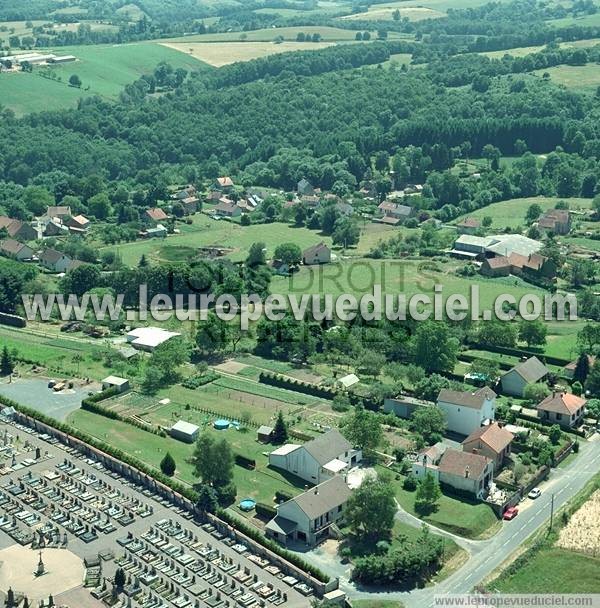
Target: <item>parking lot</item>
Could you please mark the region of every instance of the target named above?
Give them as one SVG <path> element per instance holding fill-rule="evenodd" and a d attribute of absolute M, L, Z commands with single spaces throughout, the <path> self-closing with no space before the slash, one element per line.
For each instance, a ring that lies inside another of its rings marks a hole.
<path fill-rule="evenodd" d="M 101 601 L 112 593 L 112 580 L 118 567 L 126 573 L 126 582 L 117 605 L 150 608 L 170 607 L 217 608 L 282 606 L 309 607 L 312 589 L 263 557 L 254 554 L 242 543 L 208 523 L 200 524 L 182 509 L 107 470 L 100 464 L 47 436 L 34 434 L 28 427 L 0 422 L 0 600 L 10 585 L 16 593 L 27 593 L 30 600 L 43 600 L 51 588 L 56 605 L 74 608 L 93 608 L 104 605 Z M 41 555 L 46 571 L 40 577 L 33 574 Z"/>

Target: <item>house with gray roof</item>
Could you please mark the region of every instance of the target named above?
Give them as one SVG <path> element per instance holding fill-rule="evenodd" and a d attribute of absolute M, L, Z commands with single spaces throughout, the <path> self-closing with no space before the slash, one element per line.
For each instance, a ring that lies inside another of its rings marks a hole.
<path fill-rule="evenodd" d="M 283 544 L 287 544 L 291 542 L 303 542 L 310 546 L 314 546 L 329 537 L 332 526 L 342 519 L 344 512 L 344 506 L 350 496 L 351 492 L 343 477 L 335 476 L 319 484 L 296 497 L 277 506 L 277 514 L 266 526 L 266 535 Z"/>
<path fill-rule="evenodd" d="M 525 388 L 529 384 L 533 384 L 541 381 L 545 379 L 549 373 L 548 368 L 536 357 L 534 356 L 518 364 L 501 376 L 501 381 L 502 392 L 508 395 L 519 397 L 523 397 Z"/>
<path fill-rule="evenodd" d="M 463 435 L 469 435 L 475 430 L 482 426 L 487 421 L 493 421 L 495 417 L 495 400 L 497 396 L 493 390 L 486 386 L 474 391 L 458 391 L 447 389 L 441 389 L 437 399 L 437 405 L 445 414 L 448 430 Z"/>
<path fill-rule="evenodd" d="M 351 443 L 335 428 L 302 445 L 292 444 L 287 444 L 275 450 L 269 454 L 269 465 L 286 471 L 314 484 L 318 484 L 334 476 L 345 473 L 350 468 L 356 465 L 362 458 L 361 450 L 354 449 Z"/>

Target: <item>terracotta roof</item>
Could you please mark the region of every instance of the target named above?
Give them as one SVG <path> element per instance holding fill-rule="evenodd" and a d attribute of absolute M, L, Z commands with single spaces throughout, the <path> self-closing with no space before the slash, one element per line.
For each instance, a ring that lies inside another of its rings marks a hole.
<path fill-rule="evenodd" d="M 168 219 L 168 217 L 166 214 L 162 209 L 158 208 L 152 208 L 145 211 L 146 215 L 155 221 L 160 221 Z"/>
<path fill-rule="evenodd" d="M 217 180 L 218 184 L 222 187 L 230 187 L 234 185 L 232 180 L 229 176 L 218 177 Z"/>
<path fill-rule="evenodd" d="M 514 435 L 504 428 L 500 426 L 497 422 L 492 423 L 492 424 L 478 428 L 465 439 L 462 443 L 463 447 L 466 444 L 479 440 L 484 443 L 496 453 L 500 453 L 511 443 L 514 438 Z"/>
<path fill-rule="evenodd" d="M 537 409 L 563 414 L 571 415 L 575 414 L 586 404 L 586 400 L 571 393 L 555 392 L 537 405 Z"/>
<path fill-rule="evenodd" d="M 497 256 L 499 257 L 489 258 L 486 260 L 489 267 L 493 269 L 505 268 L 506 267 L 511 267 L 512 265 L 508 257 L 504 256 Z"/>
<path fill-rule="evenodd" d="M 576 367 L 577 367 L 578 359 L 576 359 L 567 364 L 564 368 L 566 370 L 575 371 Z M 596 357 L 588 354 L 587 356 L 590 368 L 595 363 Z"/>
<path fill-rule="evenodd" d="M 471 478 L 479 479 L 483 474 L 488 464 L 491 460 L 484 456 L 477 454 L 451 449 L 447 449 L 444 453 L 439 463 L 438 467 L 440 472 L 452 475 L 463 477 L 469 476 Z"/>
<path fill-rule="evenodd" d="M 497 395 L 493 390 L 487 387 L 483 387 L 475 392 L 463 391 L 458 391 L 447 389 L 442 389 L 439 394 L 437 400 L 439 404 L 440 401 L 462 406 L 480 410 L 486 400 L 487 399 L 494 399 Z"/>

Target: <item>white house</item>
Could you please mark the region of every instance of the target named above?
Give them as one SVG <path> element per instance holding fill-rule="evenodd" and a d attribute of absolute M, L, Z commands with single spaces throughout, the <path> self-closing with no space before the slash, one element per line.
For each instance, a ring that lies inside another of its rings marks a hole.
<path fill-rule="evenodd" d="M 476 391 L 456 391 L 448 389 L 442 389 L 438 395 L 437 406 L 445 413 L 448 430 L 463 435 L 469 435 L 486 421 L 495 419 L 495 404 L 496 394 L 490 388 L 484 387 Z"/>
<path fill-rule="evenodd" d="M 478 498 L 484 498 L 487 494 L 489 486 L 493 479 L 494 469 L 494 464 L 492 460 L 482 455 L 448 448 L 438 444 L 419 453 L 417 460 L 413 465 L 412 472 L 419 479 L 423 479 L 427 473 L 431 474 L 439 483 L 460 491 L 469 493 Z"/>
<path fill-rule="evenodd" d="M 67 271 L 72 261 L 72 260 L 68 255 L 53 249 L 46 249 L 40 256 L 39 260 L 41 265 L 48 270 L 53 272 L 62 273 Z"/>
<path fill-rule="evenodd" d="M 549 371 L 543 363 L 538 358 L 534 356 L 520 363 L 504 374 L 501 378 L 501 385 L 503 393 L 514 396 L 523 397 L 525 388 L 529 384 L 537 383 L 542 380 L 548 375 Z"/>
<path fill-rule="evenodd" d="M 283 544 L 294 541 L 304 542 L 309 545 L 314 545 L 329 537 L 331 526 L 340 520 L 343 516 L 343 508 L 349 497 L 351 492 L 344 479 L 340 475 L 327 480 L 294 498 L 277 506 L 277 514 L 266 526 L 266 534 Z"/>
<path fill-rule="evenodd" d="M 292 444 L 287 444 L 275 450 L 269 454 L 269 465 L 287 471 L 313 484 L 318 484 L 345 471 L 359 462 L 362 458 L 362 452 L 353 448 L 349 441 L 344 438 L 338 430 L 334 429 L 302 445 Z"/>

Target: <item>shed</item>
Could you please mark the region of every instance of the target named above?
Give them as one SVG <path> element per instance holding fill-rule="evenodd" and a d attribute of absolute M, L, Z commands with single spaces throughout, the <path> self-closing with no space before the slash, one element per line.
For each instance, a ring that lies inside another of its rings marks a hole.
<path fill-rule="evenodd" d="M 359 382 L 359 378 L 354 374 L 348 374 L 338 380 L 339 384 L 341 384 L 344 388 L 348 388 L 358 383 Z"/>
<path fill-rule="evenodd" d="M 197 439 L 199 432 L 199 427 L 191 423 L 181 420 L 171 427 L 170 433 L 173 438 L 178 439 L 185 442 L 192 443 Z"/>
<path fill-rule="evenodd" d="M 128 379 L 123 378 L 111 375 L 102 380 L 102 390 L 106 390 L 112 388 L 118 388 L 119 392 L 124 392 L 130 389 L 130 384 Z"/>
<path fill-rule="evenodd" d="M 262 443 L 269 443 L 272 437 L 274 428 L 266 425 L 259 426 L 257 433 L 257 440 Z"/>

